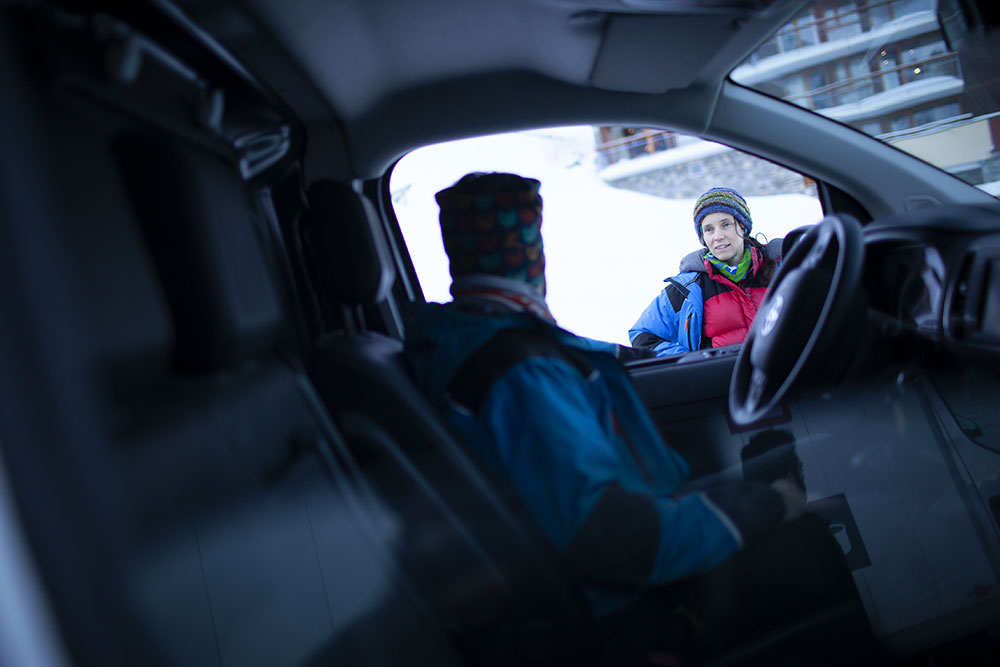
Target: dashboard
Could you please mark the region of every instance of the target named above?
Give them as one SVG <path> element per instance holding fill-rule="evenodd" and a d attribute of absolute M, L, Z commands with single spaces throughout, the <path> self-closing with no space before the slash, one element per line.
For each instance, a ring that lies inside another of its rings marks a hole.
<path fill-rule="evenodd" d="M 1000 211 L 977 207 L 949 206 L 923 210 L 872 223 L 865 228 L 866 257 L 863 282 L 870 309 L 904 329 L 938 341 L 977 348 L 988 348 L 1000 352 Z"/>

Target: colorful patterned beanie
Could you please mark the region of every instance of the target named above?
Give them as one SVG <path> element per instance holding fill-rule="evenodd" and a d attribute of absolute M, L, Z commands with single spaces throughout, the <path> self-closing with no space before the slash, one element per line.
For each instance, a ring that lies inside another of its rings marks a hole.
<path fill-rule="evenodd" d="M 437 193 L 435 197 L 440 207 L 440 221 L 445 249 L 450 261 L 450 271 L 453 279 L 470 274 L 488 274 L 522 281 L 544 290 L 544 269 L 545 261 L 540 230 L 542 219 L 542 200 L 539 194 L 540 181 L 504 173 L 473 173 L 465 176 L 453 186 Z"/>
<path fill-rule="evenodd" d="M 700 196 L 694 207 L 694 227 L 700 242 L 704 245 L 701 223 L 708 214 L 720 212 L 728 213 L 745 228 L 744 234 L 749 235 L 752 228 L 752 220 L 750 211 L 744 198 L 735 190 L 722 187 L 716 187 L 710 189 Z"/>

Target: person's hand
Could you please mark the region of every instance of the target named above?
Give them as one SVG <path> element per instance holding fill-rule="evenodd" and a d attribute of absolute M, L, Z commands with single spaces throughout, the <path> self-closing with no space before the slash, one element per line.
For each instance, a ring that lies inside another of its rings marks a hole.
<path fill-rule="evenodd" d="M 805 512 L 804 506 L 805 500 L 805 494 L 799 485 L 792 480 L 786 477 L 773 482 L 769 485 L 782 496 L 785 504 L 785 514 L 782 521 L 788 521 L 802 516 Z"/>

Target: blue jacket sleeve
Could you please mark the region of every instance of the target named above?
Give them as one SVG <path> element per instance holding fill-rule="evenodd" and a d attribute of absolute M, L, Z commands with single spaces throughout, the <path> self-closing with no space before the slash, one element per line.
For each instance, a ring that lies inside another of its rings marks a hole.
<path fill-rule="evenodd" d="M 664 288 L 642 313 L 629 331 L 629 338 L 633 345 L 637 343 L 636 339 L 644 332 L 662 340 L 653 347 L 657 356 L 669 356 L 683 353 L 699 347 L 701 339 L 701 309 L 695 307 L 693 296 L 700 300 L 700 292 L 693 294 L 696 285 L 692 285 L 692 294 L 683 301 L 680 310 L 675 310 L 667 293 L 670 286 Z"/>
<path fill-rule="evenodd" d="M 480 413 L 493 436 L 500 464 L 507 470 L 528 506 L 557 546 L 565 548 L 581 523 L 596 503 L 605 486 L 615 481 L 622 472 L 622 462 L 596 408 L 595 385 L 584 381 L 578 371 L 562 361 L 548 358 L 529 358 L 517 364 L 501 376 L 491 387 Z"/>
<path fill-rule="evenodd" d="M 517 364 L 494 383 L 480 413 L 489 423 L 502 466 L 508 471 L 518 491 L 542 527 L 558 547 L 566 549 L 589 520 L 609 489 L 623 488 L 629 497 L 639 499 L 647 507 L 640 513 L 651 518 L 645 528 L 653 548 L 643 583 L 662 583 L 714 567 L 740 547 L 740 533 L 724 513 L 701 495 L 676 496 L 650 488 L 643 480 L 640 468 L 612 426 L 603 382 L 585 382 L 577 371 L 558 359 L 532 358 Z M 613 513 L 612 521 L 626 524 L 633 520 L 633 513 Z M 615 541 L 609 550 L 622 551 L 632 547 L 632 543 Z"/>

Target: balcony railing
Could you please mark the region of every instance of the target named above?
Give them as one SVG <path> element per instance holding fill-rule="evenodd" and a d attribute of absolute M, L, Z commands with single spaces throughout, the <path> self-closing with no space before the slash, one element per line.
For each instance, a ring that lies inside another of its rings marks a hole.
<path fill-rule="evenodd" d="M 676 133 L 672 131 L 654 130 L 645 130 L 631 135 L 602 142 L 597 145 L 598 161 L 600 166 L 606 166 L 624 160 L 640 157 L 676 147 L 677 143 Z"/>
<path fill-rule="evenodd" d="M 863 8 L 853 7 L 846 11 L 842 11 L 818 18 L 788 24 L 779 31 L 778 35 L 764 43 L 753 52 L 748 59 L 748 64 L 755 64 L 761 60 L 822 42 L 835 41 L 853 30 L 855 34 L 870 32 L 889 21 L 914 12 L 903 7 L 903 0 L 883 0 L 879 2 L 870 2 Z M 926 9 L 933 9 L 933 3 L 928 0 Z M 788 47 L 789 41 L 795 45 Z M 884 8 L 885 12 L 877 11 Z"/>
<path fill-rule="evenodd" d="M 943 54 L 921 60 L 882 69 L 874 72 L 845 79 L 800 93 L 783 97 L 786 100 L 813 110 L 820 110 L 858 101 L 862 98 L 918 80 L 939 76 L 961 76 L 958 58 L 953 54 Z"/>
<path fill-rule="evenodd" d="M 866 97 L 922 79 L 945 75 L 961 77 L 958 58 L 953 54 L 942 54 L 920 60 L 845 79 L 797 94 L 785 96 L 785 100 L 817 111 L 857 101 Z M 674 131 L 642 130 L 632 135 L 613 139 L 599 143 L 597 147 L 599 165 L 603 167 L 624 160 L 632 159 L 676 147 L 678 143 L 678 136 Z"/>

